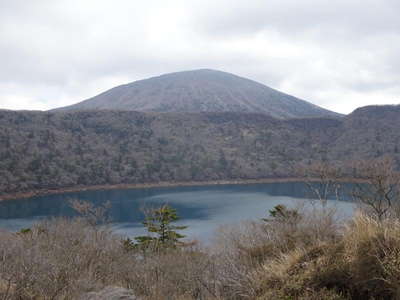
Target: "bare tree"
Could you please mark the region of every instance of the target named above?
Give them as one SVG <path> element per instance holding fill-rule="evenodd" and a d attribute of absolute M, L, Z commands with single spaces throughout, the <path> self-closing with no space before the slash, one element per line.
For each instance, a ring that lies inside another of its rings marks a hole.
<path fill-rule="evenodd" d="M 354 183 L 354 187 L 352 193 L 353 199 L 359 202 L 380 221 L 387 217 L 394 215 L 399 215 L 399 201 L 400 179 L 400 173 L 395 170 L 396 165 L 394 159 L 387 157 L 383 157 L 378 159 L 363 161 L 359 161 L 355 163 L 353 168 L 356 176 L 359 181 Z"/>
<path fill-rule="evenodd" d="M 96 225 L 105 223 L 110 221 L 109 215 L 109 211 L 111 207 L 111 203 L 108 201 L 96 207 L 93 203 L 76 199 L 73 199 L 69 201 L 70 206 L 82 217 L 91 225 Z"/>
<path fill-rule="evenodd" d="M 305 166 L 301 166 L 297 168 L 297 172 L 303 179 L 308 189 L 311 193 L 311 196 L 317 198 L 325 207 L 327 201 L 330 197 L 334 197 L 338 200 L 342 199 L 341 198 L 341 191 L 342 185 L 341 180 L 343 176 L 341 169 L 321 160 L 320 162 L 315 162 L 309 165 Z"/>

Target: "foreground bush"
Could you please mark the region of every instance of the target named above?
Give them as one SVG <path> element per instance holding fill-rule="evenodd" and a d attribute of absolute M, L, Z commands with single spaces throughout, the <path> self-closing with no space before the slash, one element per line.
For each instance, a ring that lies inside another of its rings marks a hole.
<path fill-rule="evenodd" d="M 400 224 L 399 220 L 389 219 L 380 222 L 364 215 L 357 215 L 348 225 L 344 231 L 341 239 L 336 242 L 317 242 L 309 247 L 296 249 L 264 264 L 263 269 L 254 275 L 254 280 L 259 282 L 259 299 L 400 299 Z"/>
<path fill-rule="evenodd" d="M 252 222 L 221 230 L 210 248 L 202 249 L 194 245 L 143 252 L 140 248 L 126 248 L 123 238 L 113 233 L 105 227 L 95 227 L 83 219 L 57 219 L 43 222 L 32 228 L 18 233 L 0 232 L 0 299 L 77 299 L 91 292 L 96 293 L 108 287 L 125 288 L 141 299 L 299 299 L 400 299 L 400 222 L 396 219 L 377 220 L 362 214 L 356 215 L 353 220 L 341 223 L 336 219 L 333 211 L 326 208 L 294 212 L 281 208 L 264 221 Z"/>
<path fill-rule="evenodd" d="M 8 299 L 7 293 L 16 299 L 33 299 L 44 296 L 49 299 L 55 299 L 67 297 L 73 298 L 81 293 L 101 287 L 105 283 L 115 283 L 121 280 L 119 276 L 119 266 L 124 264 L 127 258 L 120 247 L 118 238 L 105 229 L 96 229 L 82 220 L 69 221 L 64 219 L 60 219 L 41 223 L 30 230 L 21 232 L 17 234 L 3 233 L 1 237 L 0 251 L 1 255 L 0 276 L 3 283 L 7 288 L 1 290 L 3 298 Z"/>
<path fill-rule="evenodd" d="M 136 295 L 142 296 L 146 299 L 174 299 L 185 296 L 185 299 L 196 299 L 200 296 L 212 298 L 214 281 L 209 257 L 198 250 L 186 248 L 160 252 L 149 253 L 143 256 L 142 252 L 128 251 L 124 245 L 122 237 L 116 235 L 106 228 L 96 227 L 82 219 L 69 220 L 65 219 L 56 219 L 49 221 L 43 222 L 29 230 L 25 230 L 18 233 L 0 232 L 0 299 L 75 299 L 84 293 L 100 290 L 107 286 L 119 286 L 133 290 Z"/>
<path fill-rule="evenodd" d="M 277 215 L 265 220 L 267 222 L 253 222 L 223 229 L 216 237 L 214 247 L 217 251 L 216 260 L 218 276 L 224 291 L 224 299 L 256 299 L 260 294 L 260 290 L 267 289 L 256 275 L 265 273 L 264 265 L 270 262 L 279 261 L 282 256 L 297 250 L 310 247 L 322 241 L 335 243 L 339 237 L 340 228 L 333 209 L 311 208 L 297 208 L 302 217 L 290 213 L 287 219 Z"/>

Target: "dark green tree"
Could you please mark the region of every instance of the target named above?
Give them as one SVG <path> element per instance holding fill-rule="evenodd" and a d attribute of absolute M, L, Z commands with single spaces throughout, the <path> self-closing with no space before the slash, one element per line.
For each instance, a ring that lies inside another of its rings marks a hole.
<path fill-rule="evenodd" d="M 163 205 L 161 207 L 147 211 L 145 220 L 143 224 L 147 229 L 149 235 L 135 237 L 137 247 L 138 246 L 161 248 L 175 248 L 178 246 L 184 244 L 179 240 L 185 237 L 185 236 L 177 232 L 177 230 L 182 230 L 187 228 L 187 226 L 181 226 L 173 225 L 172 223 L 180 219 L 179 218 L 177 211 L 168 205 Z"/>
<path fill-rule="evenodd" d="M 269 210 L 269 212 L 270 218 L 266 218 L 262 219 L 263 221 L 271 223 L 271 222 L 275 222 L 289 225 L 295 227 L 302 218 L 302 216 L 298 210 L 294 209 L 287 208 L 285 205 L 280 204 L 275 206 L 272 210 Z"/>

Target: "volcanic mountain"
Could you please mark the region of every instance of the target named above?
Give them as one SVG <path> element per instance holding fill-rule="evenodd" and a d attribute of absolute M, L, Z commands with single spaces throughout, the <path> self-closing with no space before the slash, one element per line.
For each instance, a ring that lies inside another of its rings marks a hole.
<path fill-rule="evenodd" d="M 260 83 L 225 72 L 207 69 L 196 70 L 171 73 L 118 86 L 102 93 L 94 97 L 73 105 L 57 109 L 58 110 L 124 110 L 166 112 L 251 112 L 263 113 L 278 118 L 286 118 L 340 116 L 336 113 L 322 108 L 305 101 L 273 89 Z"/>

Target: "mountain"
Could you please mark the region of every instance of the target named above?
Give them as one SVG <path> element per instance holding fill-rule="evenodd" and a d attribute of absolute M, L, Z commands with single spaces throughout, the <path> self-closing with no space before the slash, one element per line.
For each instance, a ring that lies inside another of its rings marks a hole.
<path fill-rule="evenodd" d="M 343 118 L 276 119 L 265 114 L 224 112 L 220 113 L 167 113 L 124 111 L 33 112 L 25 111 L 0 111 L 0 195 L 38 190 L 97 185 L 142 183 L 151 183 L 163 181 L 204 181 L 234 179 L 250 179 L 292 177 L 295 166 L 325 159 L 337 165 L 350 160 L 367 159 L 391 154 L 400 163 L 400 106 L 363 107 Z"/>
<path fill-rule="evenodd" d="M 251 80 L 228 73 L 209 69 L 200 69 L 202 70 L 187 71 L 167 74 L 115 87 L 99 95 L 74 105 L 58 109 L 59 110 L 124 110 L 166 112 L 233 112 L 264 113 L 277 118 L 339 116 L 337 113 L 322 108 L 305 101 L 283 93 Z"/>

